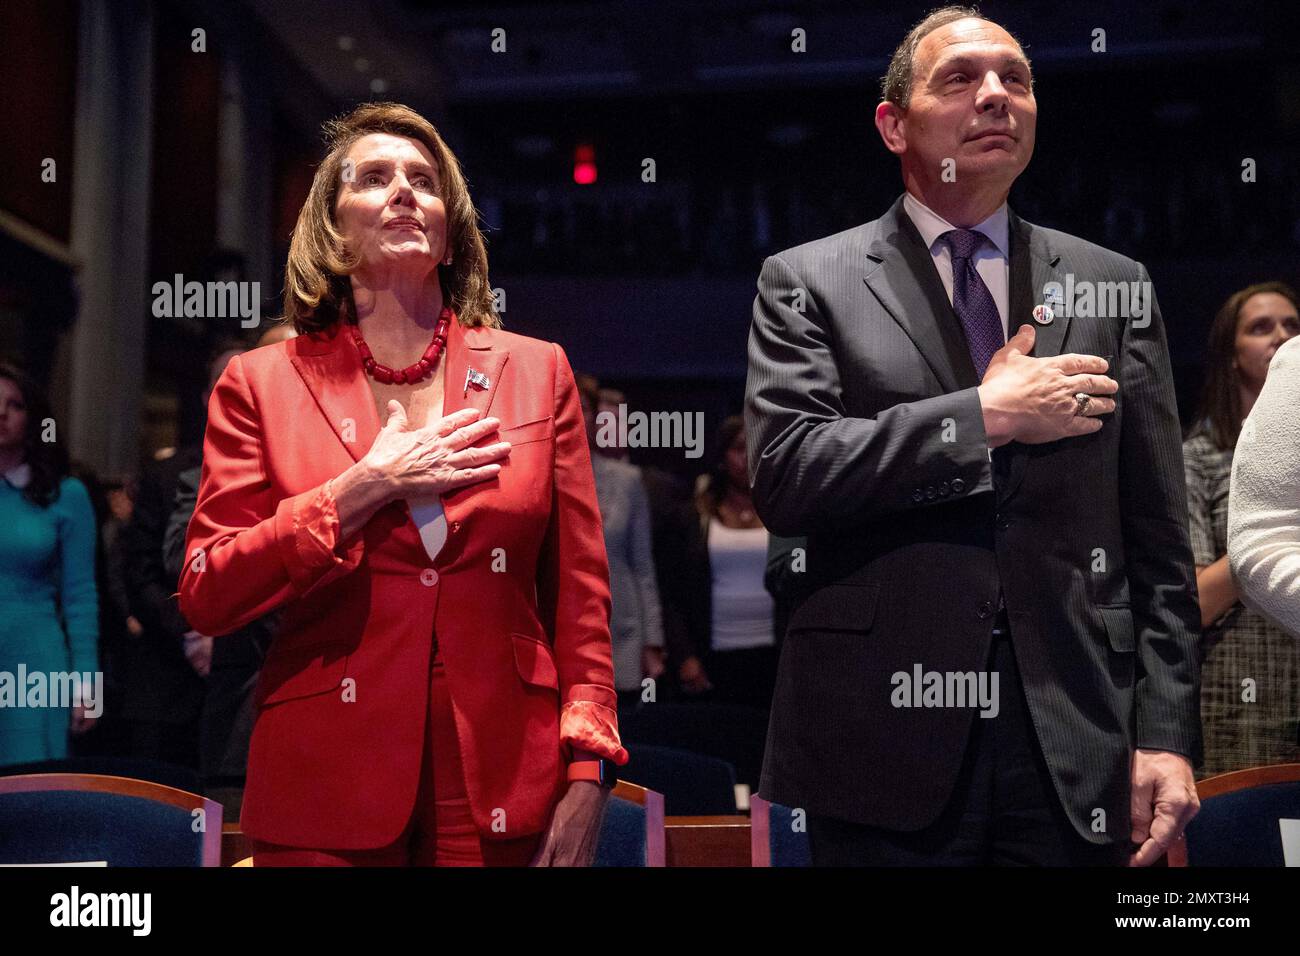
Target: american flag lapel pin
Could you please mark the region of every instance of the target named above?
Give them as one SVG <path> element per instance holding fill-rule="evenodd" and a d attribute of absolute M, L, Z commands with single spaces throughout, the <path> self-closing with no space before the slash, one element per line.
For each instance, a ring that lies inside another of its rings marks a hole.
<path fill-rule="evenodd" d="M 464 389 L 464 396 L 467 396 L 470 385 L 474 385 L 476 388 L 485 389 L 489 388 L 490 384 L 490 379 L 485 373 L 469 368 L 467 372 Z"/>

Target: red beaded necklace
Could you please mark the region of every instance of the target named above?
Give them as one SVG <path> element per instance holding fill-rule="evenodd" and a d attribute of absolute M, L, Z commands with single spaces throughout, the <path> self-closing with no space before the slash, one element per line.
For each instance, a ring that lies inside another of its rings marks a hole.
<path fill-rule="evenodd" d="M 439 316 L 432 340 L 419 360 L 404 369 L 396 370 L 377 362 L 361 334 L 358 323 L 349 324 L 351 335 L 360 353 L 365 371 L 378 382 L 385 384 L 414 384 L 422 380 L 437 364 L 438 359 L 446 344 L 450 323 L 456 320 L 455 313 L 448 307 L 444 307 Z"/>

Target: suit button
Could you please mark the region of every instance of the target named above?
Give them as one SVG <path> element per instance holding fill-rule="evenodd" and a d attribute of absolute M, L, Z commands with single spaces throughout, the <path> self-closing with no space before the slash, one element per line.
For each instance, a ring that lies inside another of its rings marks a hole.
<path fill-rule="evenodd" d="M 921 503 L 924 499 L 924 493 L 920 488 L 913 490 L 912 497 L 912 501 L 915 503 Z"/>
<path fill-rule="evenodd" d="M 994 607 L 992 603 L 986 601 L 980 605 L 977 613 L 979 618 L 982 620 L 988 618 L 993 613 Z"/>
<path fill-rule="evenodd" d="M 996 522 L 996 526 L 999 530 L 1006 531 L 1013 523 L 1012 519 L 1004 515 L 998 514 Z"/>
<path fill-rule="evenodd" d="M 438 582 L 438 575 L 435 569 L 431 568 L 426 568 L 421 571 L 420 576 L 420 580 L 423 585 L 427 587 L 435 586 Z"/>
<path fill-rule="evenodd" d="M 937 496 L 936 489 L 932 486 L 927 486 L 925 496 L 927 500 L 933 501 Z"/>
<path fill-rule="evenodd" d="M 951 481 L 951 489 L 954 494 L 961 494 L 965 488 L 965 483 L 963 479 L 959 478 L 956 478 Z"/>
<path fill-rule="evenodd" d="M 950 483 L 947 480 L 943 480 L 938 487 L 939 496 L 943 497 L 947 497 L 951 491 Z"/>
<path fill-rule="evenodd" d="M 458 521 L 456 521 L 451 523 L 451 529 L 452 533 L 458 533 L 462 524 Z"/>

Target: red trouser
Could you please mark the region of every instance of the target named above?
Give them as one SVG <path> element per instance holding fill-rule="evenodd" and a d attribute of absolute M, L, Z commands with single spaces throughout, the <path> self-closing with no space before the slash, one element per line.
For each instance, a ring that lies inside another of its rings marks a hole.
<path fill-rule="evenodd" d="M 507 841 L 482 839 L 471 815 L 449 693 L 441 659 L 436 654 L 431 669 L 429 714 L 426 724 L 426 746 L 415 810 L 402 835 L 389 846 L 363 850 L 333 850 L 296 848 L 253 840 L 254 866 L 527 866 L 540 844 L 542 833 Z"/>

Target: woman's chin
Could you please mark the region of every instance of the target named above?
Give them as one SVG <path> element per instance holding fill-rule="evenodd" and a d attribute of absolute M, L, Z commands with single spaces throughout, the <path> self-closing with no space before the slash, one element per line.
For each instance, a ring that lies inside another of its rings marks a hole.
<path fill-rule="evenodd" d="M 399 235 L 386 239 L 382 247 L 388 255 L 430 255 L 427 239 L 422 235 L 412 233 L 408 235 Z"/>
<path fill-rule="evenodd" d="M 414 237 L 408 240 L 389 241 L 382 244 L 378 250 L 377 261 L 391 265 L 395 263 L 409 263 L 413 265 L 422 262 L 429 263 L 431 267 L 435 264 L 427 243 L 422 237 Z"/>

